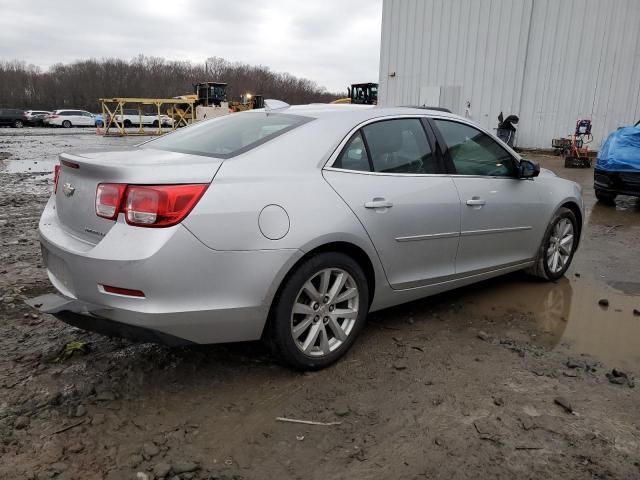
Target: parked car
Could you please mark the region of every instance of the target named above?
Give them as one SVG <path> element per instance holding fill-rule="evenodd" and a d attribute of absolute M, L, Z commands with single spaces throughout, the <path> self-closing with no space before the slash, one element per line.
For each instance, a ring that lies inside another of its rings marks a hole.
<path fill-rule="evenodd" d="M 11 126 L 17 128 L 22 128 L 26 124 L 27 120 L 25 116 L 24 111 L 17 109 L 4 108 L 0 108 L 0 126 Z"/>
<path fill-rule="evenodd" d="M 94 115 L 89 112 L 81 110 L 63 109 L 59 109 L 44 118 L 44 124 L 48 126 L 54 126 L 67 128 L 74 127 L 78 127 L 95 126 L 95 122 Z"/>
<path fill-rule="evenodd" d="M 52 113 L 48 111 L 30 110 L 26 110 L 28 111 L 24 112 L 27 124 L 33 126 L 43 126 L 45 117 Z"/>
<path fill-rule="evenodd" d="M 164 127 L 172 127 L 173 125 L 173 119 L 167 115 L 163 114 L 161 115 L 160 116 L 161 126 Z"/>
<path fill-rule="evenodd" d="M 599 150 L 594 171 L 594 186 L 595 194 L 598 200 L 607 203 L 613 203 L 618 195 L 626 195 L 640 197 L 640 121 L 633 127 L 624 127 L 612 132 Z"/>
<path fill-rule="evenodd" d="M 580 187 L 524 159 L 488 131 L 457 115 L 423 109 L 344 105 L 289 106 L 279 101 L 274 110 L 253 110 L 208 120 L 132 148 L 61 154 L 53 193 L 38 224 L 46 270 L 60 296 L 32 300 L 67 323 L 89 330 L 171 344 L 232 342 L 265 338 L 288 364 L 299 369 L 320 369 L 339 359 L 351 346 L 364 325 L 368 313 L 523 268 L 549 282 L 564 275 L 577 249 L 582 228 L 583 207 Z"/>
<path fill-rule="evenodd" d="M 157 114 L 146 112 L 142 112 L 142 114 L 136 109 L 123 109 L 123 115 L 115 115 L 115 119 L 126 128 L 144 126 L 149 126 L 158 127 L 159 120 Z M 165 114 L 164 117 L 169 118 Z"/>

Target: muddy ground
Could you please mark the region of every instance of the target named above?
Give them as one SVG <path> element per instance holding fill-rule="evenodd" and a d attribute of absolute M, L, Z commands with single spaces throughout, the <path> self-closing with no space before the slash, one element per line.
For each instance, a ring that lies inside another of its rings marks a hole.
<path fill-rule="evenodd" d="M 632 311 L 640 308 L 640 202 L 622 196 L 614 207 L 595 203 L 591 170 L 565 170 L 554 156 L 527 155 L 555 172 L 583 184 L 587 213 L 581 247 L 565 279 L 548 285 L 516 274 L 370 315 L 369 325 L 351 352 L 335 366 L 316 373 L 300 374 L 276 364 L 260 343 L 186 348 L 174 348 L 110 339 L 75 329 L 27 307 L 22 300 L 52 290 L 42 268 L 36 231 L 38 218 L 51 188 L 51 169 L 57 153 L 76 146 L 133 143 L 136 139 L 103 139 L 90 131 L 0 130 L 0 436 L 0 479 L 181 479 L 380 478 L 384 479 L 479 478 L 621 478 L 640 478 L 640 389 L 632 379 L 640 373 L 640 317 Z M 315 426 L 277 422 L 279 416 L 339 424 Z M 62 351 L 71 341 L 84 348 L 68 357 Z M 616 368 L 627 374 L 611 383 L 606 375 Z M 560 396 L 570 403 L 573 414 L 554 402 Z M 608 299 L 609 307 L 598 306 L 599 299 Z"/>

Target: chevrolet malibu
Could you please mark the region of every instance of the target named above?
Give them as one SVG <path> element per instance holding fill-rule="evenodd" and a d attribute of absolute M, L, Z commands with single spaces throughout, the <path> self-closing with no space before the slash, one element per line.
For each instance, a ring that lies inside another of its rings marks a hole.
<path fill-rule="evenodd" d="M 580 187 L 526 160 L 487 131 L 459 116 L 436 110 L 350 105 L 314 105 L 290 107 L 282 102 L 267 101 L 268 108 L 208 120 L 132 148 L 83 151 L 62 154 L 55 172 L 54 193 L 46 206 L 39 225 L 44 261 L 50 280 L 59 293 L 34 300 L 66 323 L 101 333 L 169 344 L 232 342 L 265 339 L 285 362 L 297 369 L 318 369 L 333 363 L 349 349 L 364 326 L 367 313 L 524 268 L 544 280 L 557 280 L 569 267 L 581 236 L 583 211 Z"/>

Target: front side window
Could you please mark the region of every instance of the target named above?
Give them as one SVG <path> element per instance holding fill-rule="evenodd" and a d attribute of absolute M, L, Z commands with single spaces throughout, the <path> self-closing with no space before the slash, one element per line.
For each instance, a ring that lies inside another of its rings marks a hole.
<path fill-rule="evenodd" d="M 440 173 L 437 161 L 430 146 L 420 119 L 395 119 L 382 121 L 365 126 L 362 130 L 370 152 L 373 168 L 375 172 L 386 173 L 436 174 Z"/>
<path fill-rule="evenodd" d="M 498 176 L 516 176 L 517 166 L 513 157 L 502 147 L 488 135 L 470 126 L 452 121 L 435 119 L 435 124 L 442 135 L 448 147 L 449 154 L 458 175 Z"/>
<path fill-rule="evenodd" d="M 202 122 L 145 143 L 142 148 L 157 149 L 189 154 L 209 156 L 220 158 L 229 158 L 250 150 L 270 140 L 312 120 L 312 118 L 296 115 L 280 113 L 247 112 L 224 116 Z"/>

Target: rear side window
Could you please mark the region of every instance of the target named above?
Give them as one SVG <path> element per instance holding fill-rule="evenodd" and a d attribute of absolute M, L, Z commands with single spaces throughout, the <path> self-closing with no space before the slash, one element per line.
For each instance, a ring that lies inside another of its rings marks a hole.
<path fill-rule="evenodd" d="M 515 176 L 517 168 L 516 162 L 510 154 L 488 135 L 468 125 L 446 120 L 434 120 L 447 145 L 449 153 L 458 175 L 499 176 Z"/>
<path fill-rule="evenodd" d="M 370 165 L 363 139 L 359 130 L 351 138 L 342 151 L 339 156 L 333 164 L 333 167 L 343 169 L 359 171 L 370 171 Z"/>
<path fill-rule="evenodd" d="M 385 120 L 367 125 L 351 137 L 332 166 L 336 168 L 361 171 L 372 171 L 380 173 L 423 174 L 436 174 L 443 173 L 437 159 L 434 155 L 420 119 L 414 119 L 399 119 Z"/>
<path fill-rule="evenodd" d="M 436 174 L 440 172 L 423 127 L 419 119 L 395 119 L 375 123 L 365 126 L 362 130 L 369 148 L 374 171 L 384 173 Z"/>
<path fill-rule="evenodd" d="M 312 118 L 296 115 L 277 113 L 250 112 L 252 113 L 236 113 L 202 122 L 148 142 L 143 147 L 191 154 L 209 156 L 220 158 L 229 158 L 244 153 L 297 127 L 312 120 Z"/>

